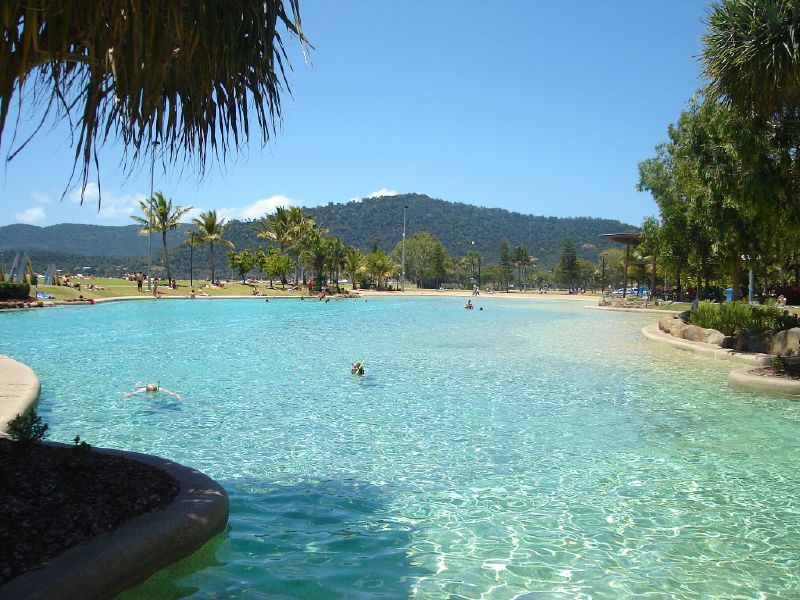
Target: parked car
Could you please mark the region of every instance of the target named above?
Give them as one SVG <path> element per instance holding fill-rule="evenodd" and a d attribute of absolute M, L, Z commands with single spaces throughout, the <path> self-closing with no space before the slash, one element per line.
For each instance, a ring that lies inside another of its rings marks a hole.
<path fill-rule="evenodd" d="M 634 296 L 638 295 L 638 288 L 633 288 L 629 287 L 624 295 L 629 296 L 633 295 Z M 620 288 L 612 292 L 612 296 L 623 296 L 623 292 L 625 292 L 624 288 Z"/>

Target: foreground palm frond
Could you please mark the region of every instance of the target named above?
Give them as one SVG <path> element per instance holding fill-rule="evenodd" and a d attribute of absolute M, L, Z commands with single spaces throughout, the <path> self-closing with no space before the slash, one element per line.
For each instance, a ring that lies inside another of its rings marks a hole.
<path fill-rule="evenodd" d="M 280 93 L 287 84 L 286 71 L 290 67 L 279 26 L 305 45 L 299 18 L 299 0 L 102 0 L 0 0 L 0 133 L 2 137 L 14 94 L 30 91 L 43 125 L 48 116 L 68 119 L 75 138 L 75 166 L 81 165 L 84 188 L 91 161 L 97 162 L 96 146 L 110 138 L 121 138 L 126 149 L 125 163 L 130 169 L 153 151 L 153 142 L 162 143 L 161 152 L 170 163 L 195 158 L 201 176 L 209 155 L 222 159 L 249 139 L 251 122 L 259 126 L 262 144 L 267 142 L 281 116 Z"/>
<path fill-rule="evenodd" d="M 723 0 L 714 5 L 707 18 L 708 29 L 703 39 L 705 48 L 702 55 L 705 74 L 711 81 L 712 91 L 745 111 L 768 117 L 777 112 L 800 108 L 800 7 L 795 0 Z"/>

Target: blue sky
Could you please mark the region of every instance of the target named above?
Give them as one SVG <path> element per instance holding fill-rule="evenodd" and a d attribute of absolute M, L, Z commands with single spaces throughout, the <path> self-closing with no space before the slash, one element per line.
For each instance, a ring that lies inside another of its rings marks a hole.
<path fill-rule="evenodd" d="M 590 216 L 618 219 L 635 225 L 658 210 L 648 194 L 635 192 L 638 162 L 650 157 L 701 82 L 697 59 L 708 1 L 676 0 L 504 0 L 496 2 L 481 0 L 300 0 L 305 33 L 315 47 L 307 63 L 297 45 L 290 47 L 292 96 L 284 95 L 284 120 L 277 134 L 264 149 L 257 138 L 224 166 L 212 166 L 202 181 L 189 169 L 155 163 L 155 187 L 177 203 L 201 210 L 215 209 L 231 218 L 255 218 L 283 203 L 304 206 L 344 202 L 380 193 L 423 193 L 440 199 L 545 216 Z M 138 201 L 150 193 L 150 164 L 126 178 L 119 167 L 121 149 L 110 144 L 100 152 L 103 205 L 98 213 L 96 185 L 89 185 L 83 206 L 75 203 L 80 190 L 72 188 L 60 202 L 73 163 L 67 128 L 56 125 L 38 136 L 0 173 L 0 225 L 21 222 L 43 225 L 59 223 L 128 224 Z M 12 136 L 8 129 L 0 149 L 6 157 Z"/>

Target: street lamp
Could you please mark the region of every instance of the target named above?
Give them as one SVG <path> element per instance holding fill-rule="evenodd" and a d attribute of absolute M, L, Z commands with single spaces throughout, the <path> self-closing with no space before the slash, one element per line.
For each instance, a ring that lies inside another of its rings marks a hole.
<path fill-rule="evenodd" d="M 404 292 L 405 270 L 405 250 L 406 228 L 406 213 L 408 206 L 404 204 L 403 211 L 403 226 L 402 249 L 402 256 L 401 279 L 401 291 Z"/>
<path fill-rule="evenodd" d="M 147 275 L 148 281 L 148 290 L 151 290 L 152 281 L 151 270 L 152 227 L 153 205 L 153 191 L 154 173 L 155 151 L 160 142 L 154 140 L 152 144 L 151 167 L 150 196 L 148 200 L 149 208 L 148 221 L 148 271 Z"/>

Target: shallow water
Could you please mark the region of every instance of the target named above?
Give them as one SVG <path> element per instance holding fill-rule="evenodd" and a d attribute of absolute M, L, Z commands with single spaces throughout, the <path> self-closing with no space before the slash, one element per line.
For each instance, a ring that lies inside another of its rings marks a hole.
<path fill-rule="evenodd" d="M 484 310 L 463 311 L 461 298 L 392 298 L 366 301 L 175 301 L 111 304 L 0 314 L 0 351 L 32 366 L 43 382 L 39 411 L 51 426 L 50 439 L 67 441 L 79 435 L 90 443 L 157 454 L 200 469 L 225 485 L 231 500 L 230 530 L 198 553 L 128 593 L 128 597 L 355 598 L 451 598 L 604 597 L 639 595 L 682 597 L 798 597 L 800 543 L 800 402 L 730 390 L 725 382 L 731 366 L 646 342 L 639 331 L 655 316 L 591 311 L 574 302 L 478 299 Z M 121 397 L 138 384 L 156 380 L 183 398 Z M 349 362 L 364 359 L 367 375 L 364 379 L 350 376 Z"/>

